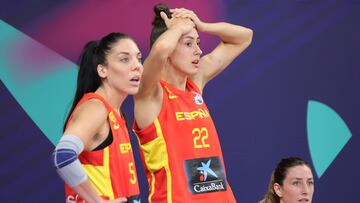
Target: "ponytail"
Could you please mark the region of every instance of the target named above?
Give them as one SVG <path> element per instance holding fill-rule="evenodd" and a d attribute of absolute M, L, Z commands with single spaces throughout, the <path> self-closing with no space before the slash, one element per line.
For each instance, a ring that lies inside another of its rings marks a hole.
<path fill-rule="evenodd" d="M 115 43 L 121 39 L 132 39 L 128 35 L 120 33 L 110 33 L 104 37 L 99 41 L 91 41 L 86 44 L 83 49 L 80 58 L 79 69 L 77 79 L 77 86 L 76 91 L 72 105 L 68 115 L 66 121 L 68 121 L 70 116 L 78 102 L 80 101 L 84 94 L 91 92 L 95 92 L 98 88 L 101 85 L 102 81 L 97 71 L 97 66 L 100 64 L 107 65 L 106 57 Z M 63 130 L 65 131 L 66 125 L 65 122 Z"/>
<path fill-rule="evenodd" d="M 274 178 L 274 171 L 273 171 L 271 176 L 270 181 L 269 183 L 267 193 L 266 191 L 264 198 L 258 203 L 278 203 L 280 202 L 279 195 L 278 197 L 274 190 L 274 185 L 275 181 Z"/>
<path fill-rule="evenodd" d="M 154 10 L 155 15 L 152 24 L 153 28 L 152 29 L 150 39 L 150 47 L 152 47 L 152 46 L 158 37 L 167 30 L 167 27 L 164 21 L 161 17 L 160 13 L 163 12 L 166 14 L 169 19 L 171 19 L 172 18 L 171 13 L 169 8 L 166 4 L 162 3 L 155 5 Z"/>

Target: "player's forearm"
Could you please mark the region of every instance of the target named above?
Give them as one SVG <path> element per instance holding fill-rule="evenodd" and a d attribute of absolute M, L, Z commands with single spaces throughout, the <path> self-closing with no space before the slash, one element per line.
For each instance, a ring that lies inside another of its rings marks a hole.
<path fill-rule="evenodd" d="M 241 26 L 228 23 L 224 22 L 220 22 L 216 23 L 203 23 L 200 31 L 208 33 L 219 37 L 223 43 L 230 44 L 234 44 L 234 45 L 246 43 L 250 44 L 250 43 L 252 39 L 253 32 L 251 29 Z"/>
<path fill-rule="evenodd" d="M 89 180 L 86 180 L 86 181 L 72 188 L 74 192 L 80 196 L 81 198 L 87 202 L 96 203 L 102 203 L 103 201 L 99 195 L 97 193 L 92 185 Z"/>
<path fill-rule="evenodd" d="M 167 60 L 167 59 L 175 49 L 177 45 L 179 40 L 184 33 L 184 32 L 181 28 L 177 27 L 176 27 L 174 28 L 169 29 L 159 36 L 160 37 L 156 40 L 151 49 L 151 52 L 154 52 L 159 55 L 158 56 L 160 59 L 160 57 L 164 59 L 162 60 Z"/>

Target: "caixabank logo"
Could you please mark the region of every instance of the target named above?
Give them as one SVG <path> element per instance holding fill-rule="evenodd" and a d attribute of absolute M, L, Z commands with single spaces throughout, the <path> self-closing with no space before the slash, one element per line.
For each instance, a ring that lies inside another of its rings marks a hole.
<path fill-rule="evenodd" d="M 205 193 L 222 191 L 226 191 L 226 181 L 222 164 L 221 160 L 217 157 L 209 157 L 205 158 L 201 158 L 197 159 L 185 160 L 184 164 L 186 173 L 189 191 L 193 194 L 200 194 Z"/>

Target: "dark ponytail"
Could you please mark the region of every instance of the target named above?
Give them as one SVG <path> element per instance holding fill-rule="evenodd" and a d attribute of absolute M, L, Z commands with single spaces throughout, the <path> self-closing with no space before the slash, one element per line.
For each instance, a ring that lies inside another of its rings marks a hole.
<path fill-rule="evenodd" d="M 152 29 L 150 39 L 150 47 L 152 47 L 152 46 L 158 37 L 167 30 L 166 24 L 165 23 L 163 19 L 161 18 L 160 13 L 163 12 L 164 12 L 170 20 L 172 17 L 169 8 L 166 4 L 162 3 L 160 3 L 156 5 L 155 4 L 154 9 L 155 15 L 152 24 L 153 28 Z"/>
<path fill-rule="evenodd" d="M 269 182 L 268 189 L 265 195 L 264 194 L 264 199 L 259 202 L 260 203 L 279 203 L 280 201 L 280 200 L 279 196 L 275 193 L 274 186 L 275 181 L 274 180 L 274 170 L 271 175 L 270 181 Z"/>
<path fill-rule="evenodd" d="M 121 39 L 132 39 L 128 35 L 120 33 L 110 33 L 104 37 L 99 41 L 91 41 L 86 44 L 83 49 L 80 58 L 79 69 L 77 79 L 77 86 L 76 91 L 72 105 L 68 115 L 66 121 L 67 122 L 72 112 L 79 101 L 80 101 L 84 94 L 91 92 L 95 92 L 101 84 L 101 79 L 98 74 L 97 69 L 98 64 L 107 65 L 106 57 L 115 43 Z M 66 127 L 66 122 L 64 125 L 64 132 Z"/>
<path fill-rule="evenodd" d="M 88 92 L 94 92 L 100 86 L 101 82 L 101 80 L 99 76 L 98 77 L 97 69 L 98 61 L 97 63 L 96 51 L 98 46 L 98 42 L 96 41 L 89 41 L 85 46 L 81 55 L 78 75 L 77 82 L 77 89 L 75 95 L 76 100 L 79 100 L 72 106 L 74 107 L 84 94 Z"/>

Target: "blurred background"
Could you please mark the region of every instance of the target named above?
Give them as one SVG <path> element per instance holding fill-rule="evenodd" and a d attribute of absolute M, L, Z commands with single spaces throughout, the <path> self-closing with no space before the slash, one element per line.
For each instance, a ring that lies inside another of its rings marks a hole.
<path fill-rule="evenodd" d="M 204 97 L 217 128 L 225 160 L 228 179 L 239 203 L 258 202 L 266 191 L 271 172 L 282 157 L 298 156 L 308 161 L 313 170 L 315 181 L 314 202 L 326 203 L 353 202 L 357 199 L 360 165 L 360 90 L 360 0 L 266 0 L 171 0 L 165 2 L 171 7 L 184 7 L 192 10 L 205 22 L 225 21 L 251 28 L 254 32 L 253 43 L 224 72 L 210 82 L 204 92 Z M 61 1 L 35 0 L 0 0 L 0 7 L 0 153 L 0 202 L 64 202 L 64 186 L 51 163 L 51 153 L 62 133 L 62 128 L 74 94 L 77 70 L 76 64 L 82 48 L 87 41 L 97 39 L 111 32 L 123 32 L 133 37 L 146 58 L 149 51 L 149 39 L 154 5 L 160 2 L 155 0 Z M 141 163 L 136 138 L 131 134 L 134 153 L 137 161 L 138 176 L 142 194 L 142 202 L 147 202 L 148 186 Z M 200 33 L 202 50 L 206 54 L 219 43 L 217 38 Z M 132 97 L 128 97 L 124 105 L 125 110 L 132 123 L 133 111 Z"/>

